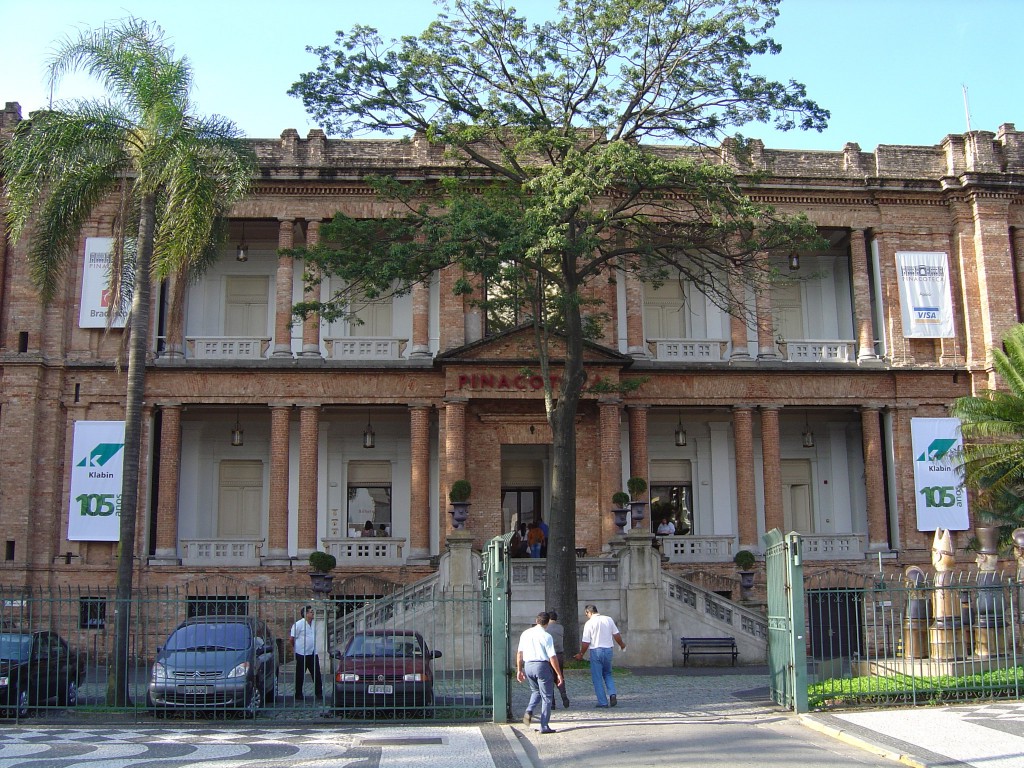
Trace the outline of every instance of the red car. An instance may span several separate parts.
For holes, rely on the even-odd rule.
[[[440,651],[431,651],[420,634],[412,631],[392,630],[379,630],[356,633],[350,638],[343,650],[339,649],[332,654],[335,659],[333,708],[340,714],[371,718],[376,713],[432,716],[434,700],[432,660],[442,655]]]

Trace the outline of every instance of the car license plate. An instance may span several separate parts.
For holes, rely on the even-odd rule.
[[[183,687],[183,693],[187,695],[205,695],[209,693],[209,686],[203,685],[187,685]]]
[[[393,694],[393,685],[369,685],[367,689],[367,694]]]

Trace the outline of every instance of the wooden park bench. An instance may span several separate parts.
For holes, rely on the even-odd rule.
[[[738,658],[738,648],[734,637],[681,637],[680,641],[683,654],[683,666],[687,664],[690,654],[732,655],[732,665],[735,666]]]

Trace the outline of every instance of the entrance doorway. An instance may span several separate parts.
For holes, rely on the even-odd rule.
[[[506,531],[510,531],[522,524],[537,522],[541,519],[540,496],[540,488],[502,488],[502,506]]]

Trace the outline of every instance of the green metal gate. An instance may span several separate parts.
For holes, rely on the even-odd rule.
[[[795,533],[783,535],[777,528],[763,535],[766,550],[768,645],[768,659],[771,695],[775,702],[798,713],[808,712],[808,705],[804,594],[800,535]]]
[[[512,533],[508,533],[491,540],[483,554],[483,592],[485,605],[489,607],[489,632],[484,635],[490,638],[491,651],[493,723],[507,722],[511,719],[510,654],[510,632],[511,590],[508,565],[509,553],[508,548]]]

